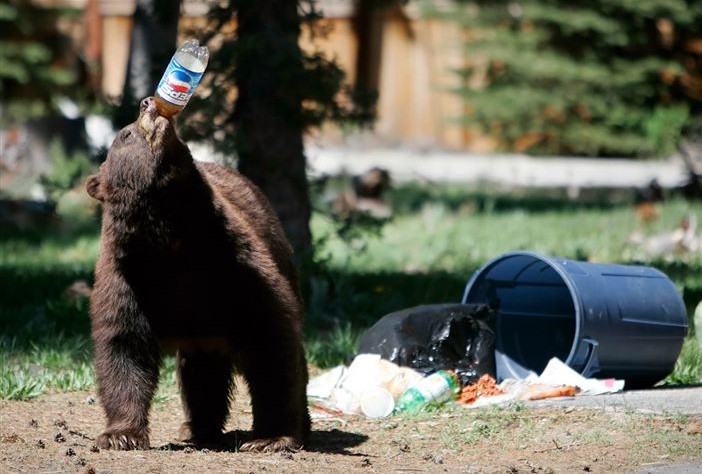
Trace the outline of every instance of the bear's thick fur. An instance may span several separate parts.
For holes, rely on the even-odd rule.
[[[195,163],[186,145],[177,137],[172,121],[158,115],[152,97],[142,101],[139,119],[119,132],[105,161],[87,183],[88,194],[102,202],[102,233],[91,303],[92,333],[100,398],[107,417],[107,430],[97,438],[98,447],[126,449],[149,448],[148,416],[151,400],[157,385],[162,351],[169,348],[177,350],[177,369],[185,418],[179,433],[181,441],[216,442],[222,436],[233,388],[233,369],[242,374],[251,392],[253,413],[253,437],[239,449],[253,451],[299,449],[311,430],[305,392],[308,376],[302,341],[303,310],[292,253],[277,217],[260,191],[239,173],[217,164]]]

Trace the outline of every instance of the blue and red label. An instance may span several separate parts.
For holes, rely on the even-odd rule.
[[[184,67],[178,63],[173,56],[157,87],[157,93],[165,100],[173,104],[181,107],[185,106],[202,78],[203,73],[194,72]]]

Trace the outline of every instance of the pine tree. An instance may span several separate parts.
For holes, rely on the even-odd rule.
[[[123,91],[119,106],[113,112],[113,123],[116,128],[121,128],[132,122],[138,114],[138,105],[143,98],[153,93],[177,46],[176,42],[180,9],[180,0],[137,0],[134,13],[132,18],[133,24],[131,36],[130,51]]]
[[[62,55],[70,49],[69,40],[56,29],[56,19],[61,12],[55,9],[40,8],[27,1],[11,0],[0,5],[0,125],[46,114],[54,109],[57,99],[77,80],[77,74],[69,60],[63,61]]]
[[[275,209],[300,262],[310,254],[312,244],[309,223],[311,209],[302,136],[306,130],[327,120],[362,122],[372,119],[372,95],[355,93],[344,86],[344,73],[336,63],[319,52],[303,51],[298,44],[304,22],[313,22],[320,17],[313,0],[231,0],[214,3],[210,11],[208,33],[204,35],[204,42],[210,42],[211,58],[198,95],[192,98],[181,119],[184,138],[210,141],[221,152],[238,157],[238,169],[261,188]],[[319,34],[312,23],[307,34]]]
[[[460,71],[465,85],[457,91],[466,101],[468,112],[464,119],[466,123],[479,125],[483,132],[497,137],[504,149],[537,153],[612,156],[660,155],[672,152],[684,125],[702,104],[685,86],[685,78],[690,76],[681,62],[687,58],[686,45],[690,38],[702,33],[702,3],[694,0],[593,0],[583,1],[561,0],[478,0],[460,3],[460,13],[442,14],[462,22],[466,33],[466,68]]]

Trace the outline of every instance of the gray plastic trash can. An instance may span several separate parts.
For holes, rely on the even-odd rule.
[[[552,357],[557,357],[584,376],[626,378],[628,388],[649,386],[667,376],[673,369],[687,332],[687,313],[681,297],[672,282],[661,272],[651,267],[580,262],[542,255],[532,252],[517,251],[504,254],[487,263],[472,276],[465,289],[462,303],[487,303],[497,306],[496,331],[496,375],[498,380],[513,377],[523,378],[530,371],[540,373]]]

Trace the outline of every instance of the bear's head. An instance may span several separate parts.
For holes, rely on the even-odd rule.
[[[167,118],[159,115],[153,97],[147,97],[140,103],[140,114],[136,121],[120,130],[116,136],[108,152],[106,160],[97,172],[88,178],[86,185],[88,193],[91,197],[103,202],[121,201],[138,199],[148,191],[164,184],[178,167],[192,165],[192,159],[188,148],[177,136],[172,119]]]

